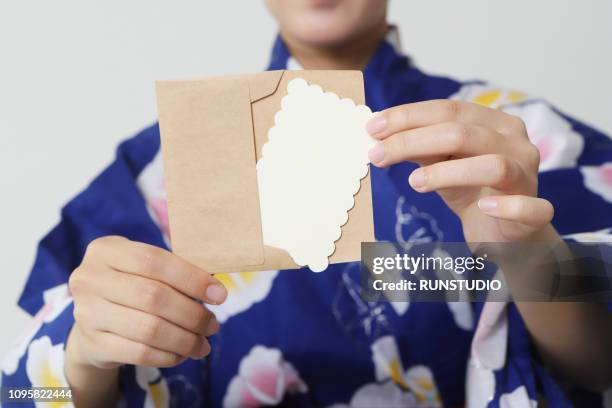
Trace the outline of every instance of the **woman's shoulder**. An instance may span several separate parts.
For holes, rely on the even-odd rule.
[[[137,177],[148,164],[153,161],[160,147],[160,136],[159,125],[157,122],[144,128],[134,135],[123,141],[117,148],[117,156],[121,157],[129,166],[132,173]]]

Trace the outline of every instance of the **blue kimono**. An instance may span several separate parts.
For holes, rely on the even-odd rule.
[[[601,396],[572,389],[562,389],[537,358],[523,322],[514,305],[503,303],[366,303],[359,295],[359,267],[355,264],[335,264],[318,275],[308,270],[233,273],[218,276],[230,292],[226,303],[211,307],[221,324],[221,331],[211,338],[212,354],[199,361],[190,359],[173,368],[122,367],[120,378],[122,404],[131,407],[198,407],[254,407],[279,405],[291,407],[532,407],[542,398],[552,407],[602,406]],[[120,144],[115,161],[63,209],[60,223],[40,242],[35,263],[18,304],[35,317],[31,326],[7,354],[2,366],[2,387],[59,386],[67,384],[63,372],[64,350],[67,336],[74,321],[72,299],[66,284],[70,274],[79,264],[89,241],[110,234],[169,248],[167,212],[157,124]],[[402,104],[441,98],[460,99],[503,110],[523,118],[531,140],[541,151],[539,195],[553,203],[557,212],[553,223],[559,233],[579,241],[610,240],[612,232],[612,140],[600,132],[557,111],[546,102],[519,92],[479,82],[463,83],[453,79],[428,75],[415,68],[390,36],[381,43],[364,71],[367,104],[375,111]],[[410,241],[464,241],[460,221],[435,193],[421,194],[411,190],[406,180],[416,164],[405,162],[387,169],[371,168],[376,239],[404,243]],[[269,69],[298,68],[280,37],[273,48]]]

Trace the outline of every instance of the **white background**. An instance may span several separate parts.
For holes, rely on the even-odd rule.
[[[1,194],[0,283],[0,350],[4,349],[27,322],[26,315],[14,305],[31,265],[37,240],[58,221],[58,209],[111,160],[116,143],[156,119],[153,80],[188,76],[259,71],[265,67],[276,27],[259,0],[225,1],[184,0],[179,2],[143,0],[117,1],[72,0],[44,1],[1,1],[0,6],[0,188]],[[462,79],[481,78],[550,99],[562,109],[612,134],[612,2],[603,0],[517,0],[513,1],[391,0],[390,21],[400,24],[403,46],[419,66],[433,73],[450,74]]]

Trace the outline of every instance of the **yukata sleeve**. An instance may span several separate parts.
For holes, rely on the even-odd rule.
[[[561,112],[544,100],[532,98],[522,93],[480,83],[465,85],[454,97],[498,109],[519,117],[524,121],[530,140],[538,148],[541,157],[539,169],[539,196],[550,201],[555,207],[554,226],[561,236],[568,240],[612,243],[612,139],[603,133]],[[540,398],[546,400],[549,406],[559,407],[572,406],[601,406],[601,396],[576,389],[562,388],[539,361],[522,318],[514,304],[485,303],[476,307],[479,321],[473,341],[467,378],[468,407],[533,407]]]
[[[73,312],[73,303],[65,283],[45,292],[46,303],[34,317],[28,328],[12,346],[4,356],[2,367],[2,374],[1,386],[5,389],[29,389],[35,387],[53,388],[62,387],[65,398],[51,404],[55,407],[72,407],[68,392],[69,386],[64,374],[65,348],[68,335],[74,323]],[[167,407],[170,395],[167,382],[160,370],[150,367],[123,366],[120,371],[119,384],[121,391],[121,397],[118,407]],[[42,405],[31,401],[24,401],[16,406],[23,407],[33,407]]]
[[[29,326],[4,355],[2,366],[2,387],[67,387],[63,373],[64,351],[67,337],[74,323],[72,298],[67,283],[71,273],[80,263],[88,243],[99,236],[118,235],[163,247],[165,243],[161,229],[155,221],[138,184],[138,176],[156,156],[159,146],[158,130],[155,125],[118,146],[116,158],[93,182],[62,209],[60,221],[39,243],[34,264],[18,302],[21,307],[33,316]],[[123,380],[127,384],[137,384],[133,369],[132,378]]]

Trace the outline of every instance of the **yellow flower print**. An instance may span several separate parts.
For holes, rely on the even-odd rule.
[[[385,336],[380,338],[371,345],[372,357],[375,367],[375,372],[376,380],[380,382],[389,380],[400,389],[413,395],[417,403],[415,406],[421,406],[436,407],[441,406],[441,400],[430,369],[422,365],[410,367],[407,371],[404,371],[400,357],[398,347],[394,336]]]
[[[136,366],[136,380],[139,386],[146,392],[145,405],[146,408],[164,408],[169,406],[170,395],[168,386],[159,369],[152,367],[146,367]]]
[[[413,366],[407,370],[404,376],[404,381],[408,384],[408,388],[414,393],[419,403],[432,407],[437,406],[441,406],[441,400],[435,384],[431,370],[425,366],[419,365],[421,366]]]
[[[218,274],[214,275],[227,289],[228,293],[228,297],[224,303],[220,305],[208,305],[209,309],[216,315],[218,321],[222,323],[232,316],[241,313],[248,309],[254,304],[266,298],[271,289],[273,281],[278,273],[277,269],[272,271],[242,272]]]
[[[452,99],[462,100],[497,109],[509,104],[515,104],[527,101],[529,98],[527,94],[518,91],[506,89],[499,87],[483,84],[469,84],[462,87],[457,93],[449,98]]]
[[[64,347],[63,343],[52,345],[51,340],[48,336],[44,336],[31,342],[28,351],[26,363],[26,373],[33,387],[69,387],[64,376]],[[72,402],[36,402],[36,407],[51,407],[56,408],[72,406]]]

